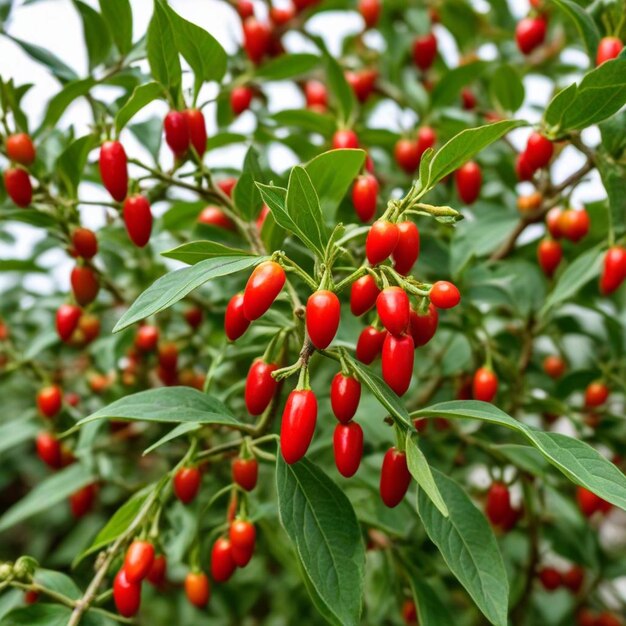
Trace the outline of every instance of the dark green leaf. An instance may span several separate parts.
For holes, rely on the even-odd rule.
[[[426,581],[423,577],[418,576],[416,571],[411,567],[408,572],[409,576],[409,580],[412,590],[421,626],[442,626],[445,624],[453,624],[454,620],[449,609],[439,597],[435,591]]]
[[[52,74],[64,82],[73,81],[77,80],[78,76],[74,70],[68,66],[56,56],[44,48],[10,36],[5,34],[5,35],[22,48],[26,54],[36,61],[48,67]]]
[[[44,604],[41,601],[30,606],[17,608],[4,617],[2,622],[3,626],[66,626],[73,610],[66,606],[58,604]]]
[[[153,77],[171,92],[172,96],[176,99],[181,83],[182,76],[181,69],[174,32],[167,8],[163,5],[162,0],[154,0],[154,12],[147,31],[147,57]]]
[[[79,183],[85,167],[89,153],[96,144],[98,138],[94,135],[87,135],[74,141],[61,153],[56,162],[56,171],[66,190],[69,197],[76,198]]]
[[[129,0],[99,0],[100,11],[115,44],[120,53],[124,55],[128,53],[132,47],[132,31],[133,23],[132,12]]]
[[[282,55],[263,64],[255,72],[256,79],[271,80],[282,80],[304,74],[314,69],[321,61],[321,57],[312,54],[304,53],[296,53]]]
[[[201,428],[202,424],[191,422],[186,422],[178,425],[157,441],[144,450],[143,457],[166,443],[191,432],[193,432]]]
[[[477,79],[485,70],[489,64],[485,61],[478,61],[465,64],[446,72],[441,79],[435,86],[432,92],[431,99],[431,104],[432,108],[437,109],[454,103],[458,98],[461,90],[464,86]]]
[[[340,120],[344,122],[349,122],[356,105],[356,99],[353,91],[346,79],[343,70],[335,59],[326,54],[326,71],[329,89],[334,99],[340,115]]]
[[[41,129],[54,127],[68,107],[78,98],[86,95],[95,84],[95,80],[91,78],[84,79],[69,83],[49,101],[47,110],[41,125]]]
[[[589,58],[595,63],[597,49],[600,38],[600,33],[591,15],[580,5],[570,0],[553,0],[559,7],[572,18],[585,44]]]
[[[0,452],[4,452],[8,450],[12,450],[23,443],[33,440],[41,428],[38,424],[31,420],[25,421],[21,415],[19,420],[12,420],[0,425]]]
[[[163,88],[159,83],[151,82],[136,87],[131,96],[126,101],[123,107],[117,113],[115,119],[115,124],[116,134],[121,131],[135,114],[148,104],[163,95]]]
[[[490,79],[489,88],[491,99],[497,108],[509,112],[514,112],[518,110],[523,103],[525,94],[524,86],[520,77],[516,69],[510,65],[500,65],[493,73]]]
[[[272,117],[280,127],[294,127],[309,132],[319,133],[326,137],[330,136],[333,132],[335,128],[335,121],[327,114],[305,109],[288,109],[275,113]]]
[[[207,259],[216,257],[255,256],[251,252],[230,247],[218,242],[208,241],[195,241],[189,243],[183,244],[171,250],[162,253],[163,256],[181,261],[190,265],[193,265]]]
[[[90,70],[102,64],[107,58],[111,49],[112,42],[105,22],[101,15],[91,7],[80,0],[73,0],[74,5],[78,11],[82,21],[84,39],[87,50]]]

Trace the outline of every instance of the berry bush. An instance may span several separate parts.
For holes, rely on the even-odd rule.
[[[626,7],[621,0],[536,0],[525,2],[450,0],[329,0],[255,1],[2,0],[0,38],[53,77],[58,87],[40,115],[32,114],[31,77],[0,80],[0,245],[30,254],[0,259],[0,509],[0,621],[4,626],[253,624],[477,626],[624,626],[626,611],[626,287]],[[12,22],[22,10],[51,14],[59,5],[76,11],[89,66],[81,73],[43,47],[13,35]],[[52,253],[71,260],[67,272],[46,262]],[[211,30],[185,18],[192,5]],[[88,126],[74,119],[75,105],[89,112]]]

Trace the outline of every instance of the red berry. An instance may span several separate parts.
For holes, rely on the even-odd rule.
[[[518,22],[515,33],[517,45],[520,51],[526,55],[530,53],[544,42],[546,33],[546,20],[542,17],[535,18],[527,17]]]
[[[126,197],[128,188],[128,181],[127,158],[124,148],[120,142],[116,141],[107,141],[101,147],[99,158],[99,166],[101,178],[104,186],[114,200],[121,202]]]
[[[380,0],[359,0],[358,5],[358,10],[364,20],[366,28],[371,28],[375,27],[379,19],[381,11],[381,5]]]
[[[156,326],[145,324],[138,328],[134,344],[137,349],[143,352],[149,352],[153,350],[157,347],[159,336],[159,331]]]
[[[473,399],[480,400],[486,402],[492,402],[496,395],[498,387],[498,379],[493,370],[486,366],[478,369],[474,374],[472,387]]]
[[[275,393],[278,384],[271,374],[278,369],[278,365],[271,363],[267,363],[261,359],[257,359],[252,363],[246,379],[245,390],[245,402],[247,409],[250,414],[255,416],[260,415],[265,411],[270,404]]]
[[[394,149],[394,157],[398,165],[408,174],[415,172],[419,165],[421,157],[417,141],[406,138],[401,138],[396,143]]]
[[[416,348],[427,344],[432,338],[437,330],[438,322],[438,312],[435,306],[430,302],[426,315],[421,315],[413,310],[410,312],[409,331],[413,339]]]
[[[548,139],[539,133],[533,132],[528,139],[525,152],[527,161],[534,170],[540,169],[548,165],[553,155],[554,149],[553,143]]]
[[[229,340],[234,341],[243,335],[251,323],[244,315],[244,294],[235,294],[230,300],[227,306],[225,314],[224,325],[225,332]]]
[[[463,88],[461,92],[462,104],[464,110],[472,110],[476,107],[477,103],[476,97],[472,91],[467,88]]]
[[[150,204],[147,198],[139,194],[127,197],[123,204],[123,217],[126,229],[130,239],[137,247],[143,247],[148,243],[151,234],[153,219]]]
[[[293,390],[287,400],[282,417],[280,437],[280,446],[282,455],[287,464],[292,464],[298,461],[305,455],[313,437],[317,416],[317,401],[314,393],[310,390]]]
[[[243,46],[247,56],[253,63],[258,64],[268,52],[271,41],[271,32],[267,24],[261,23],[253,17],[249,17],[243,21]]]
[[[58,335],[63,342],[68,341],[78,326],[82,311],[79,306],[68,304],[62,304],[57,311],[56,316],[56,327]]]
[[[237,0],[235,8],[241,20],[245,20],[246,18],[254,16],[254,7],[253,3],[249,0]]]
[[[199,157],[202,158],[206,150],[207,144],[207,134],[205,121],[203,113],[198,109],[186,109],[183,113],[186,118],[190,143]]]
[[[600,40],[597,51],[596,60],[596,65],[600,65],[609,60],[615,59],[620,53],[623,48],[623,45],[620,39],[616,37],[605,37]]]
[[[417,626],[418,622],[417,609],[415,603],[411,600],[408,599],[404,601],[402,608],[402,616],[406,626]]]
[[[552,567],[545,567],[540,570],[539,575],[540,580],[542,584],[547,591],[553,591],[557,589],[562,583],[562,579],[561,575],[559,571]]]
[[[377,285],[376,280],[370,273],[356,280],[351,286],[350,305],[352,315],[359,316],[370,310],[375,304],[380,291]]]
[[[98,294],[100,286],[98,278],[93,269],[87,266],[75,266],[71,273],[70,280],[73,293],[76,300],[80,305],[85,306],[94,301]]]
[[[73,517],[77,519],[82,517],[89,512],[92,508],[96,493],[96,488],[94,484],[89,484],[71,495],[70,498],[70,506]]]
[[[150,570],[147,576],[147,580],[156,587],[160,587],[165,580],[167,565],[166,555],[160,554],[155,556]]]
[[[90,259],[94,257],[98,250],[98,242],[95,233],[89,229],[80,227],[75,229],[72,235],[72,245],[77,255],[85,259]]]
[[[603,500],[594,493],[582,487],[578,486],[577,488],[576,495],[577,502],[580,509],[584,516],[590,517],[597,511],[601,509]]]
[[[461,299],[459,291],[455,285],[447,281],[438,281],[431,286],[430,297],[432,304],[438,308],[445,309],[452,308],[458,305]]]
[[[554,379],[558,379],[564,374],[566,367],[565,361],[561,357],[557,355],[547,355],[543,361],[543,369],[545,373],[549,376]]]
[[[380,355],[387,332],[384,330],[380,331],[372,326],[367,326],[361,333],[358,339],[356,347],[356,356],[359,361],[366,364],[370,364]]]
[[[414,345],[411,335],[406,335],[398,337],[388,333],[384,341],[382,351],[382,372],[383,378],[387,384],[398,396],[402,396],[409,388],[413,372],[414,358]]]
[[[256,486],[258,478],[258,463],[256,459],[252,458],[248,459],[242,458],[235,458],[232,463],[232,471],[233,481],[242,488],[247,491],[252,491]]]
[[[59,387],[55,385],[51,385],[40,389],[37,395],[37,405],[40,412],[43,416],[50,418],[54,417],[61,409],[62,405],[62,393]]]
[[[473,204],[479,196],[482,183],[482,174],[480,168],[476,162],[469,161],[458,169],[455,174],[456,187],[460,198],[466,204]]]
[[[332,145],[333,149],[355,149],[359,147],[358,137],[355,132],[349,129],[345,129],[343,130],[339,130],[334,133],[332,140]]]
[[[230,104],[234,115],[237,116],[249,108],[253,98],[254,93],[252,89],[246,86],[240,86],[233,88],[230,97]]]
[[[358,380],[350,376],[346,376],[339,372],[334,377],[332,381],[330,394],[331,406],[334,414],[337,419],[344,424],[349,422],[354,416],[357,410],[359,404],[361,393],[361,385]]]
[[[286,278],[284,270],[278,263],[271,261],[266,261],[257,266],[252,273],[245,287],[243,298],[243,309],[245,317],[250,321],[254,321],[263,315],[270,307],[280,292],[285,282]]]
[[[149,573],[152,567],[154,560],[154,547],[150,542],[141,540],[134,540],[128,548],[126,553],[123,567],[128,581],[134,583],[140,583]]]
[[[345,76],[359,102],[363,103],[368,99],[374,89],[375,83],[378,77],[378,72],[373,69],[369,69],[365,68],[354,72],[346,72]]]
[[[226,215],[222,209],[216,206],[207,206],[200,212],[197,222],[203,224],[217,228],[234,231],[235,229],[235,223]]]
[[[232,522],[229,529],[229,537],[231,546],[232,557],[237,567],[245,567],[250,560],[254,551],[256,536],[256,531],[253,524],[245,520],[237,519]]]
[[[113,587],[113,596],[116,608],[119,614],[128,618],[133,617],[139,611],[141,600],[141,584],[129,581],[125,569],[121,568],[118,572],[114,580]]]
[[[236,564],[233,558],[231,541],[224,537],[217,539],[213,545],[211,553],[211,577],[217,582],[225,582],[231,577],[235,570]]]
[[[375,265],[387,259],[392,253],[398,243],[399,237],[399,233],[397,225],[385,220],[377,220],[371,226],[367,236],[365,246],[367,259],[371,265]]]
[[[270,10],[270,18],[273,24],[278,26],[282,26],[286,24],[294,18],[296,13],[295,9],[296,8],[292,5],[285,7],[280,7],[272,6]]]
[[[217,184],[221,191],[228,197],[232,197],[232,192],[238,181],[238,178],[228,178],[218,182]]]
[[[398,505],[404,497],[409,487],[411,481],[411,477],[407,465],[405,453],[398,450],[393,446],[386,453],[383,460],[380,479],[380,494],[383,501],[386,506],[392,508]]]
[[[530,164],[527,152],[521,152],[516,159],[515,168],[517,177],[519,181],[528,181],[532,180],[535,170]]]
[[[375,177],[369,174],[365,174],[358,177],[355,182],[352,191],[352,201],[357,215],[362,222],[367,222],[375,215],[377,203],[377,198],[379,189],[379,185]]]
[[[402,335],[406,330],[409,324],[410,314],[410,304],[409,299],[405,291],[402,288],[395,286],[384,288],[377,298],[376,303],[378,316],[385,327],[391,334],[398,336]]]
[[[30,589],[24,592],[24,601],[27,605],[31,605],[38,601],[39,595],[36,591]]]
[[[612,246],[606,253],[604,259],[602,272],[600,280],[600,290],[603,295],[607,295],[617,290],[626,278],[626,248],[619,246]]]
[[[429,126],[423,126],[418,129],[417,135],[417,143],[420,159],[424,152],[429,148],[435,147],[436,139],[436,134],[434,130]]]
[[[200,487],[201,479],[201,471],[196,467],[183,467],[178,470],[173,479],[173,489],[176,496],[182,503],[187,504],[194,500]]]
[[[545,221],[548,231],[552,237],[552,238],[557,239],[561,238],[563,234],[560,227],[560,221],[563,211],[560,207],[555,207],[550,209],[546,215]]]
[[[353,421],[346,424],[341,423],[336,425],[333,438],[333,443],[335,463],[339,473],[346,477],[350,477],[354,475],[359,467],[363,452],[363,431],[359,424]]]
[[[549,277],[552,277],[561,261],[562,257],[562,248],[560,242],[550,239],[543,239],[539,244],[537,250],[538,261],[545,275]]]
[[[184,314],[185,319],[187,323],[193,329],[197,329],[201,325],[203,318],[203,312],[201,308],[196,306],[193,306],[186,310]]]
[[[504,522],[508,514],[511,509],[509,489],[506,485],[500,482],[494,482],[491,486],[487,495],[486,510],[486,514],[490,521],[494,525],[499,525]]]
[[[428,33],[427,35],[419,36],[414,40],[412,49],[413,59],[416,65],[420,70],[424,71],[430,68],[434,61],[437,53],[437,39],[433,33]]]
[[[210,598],[210,586],[208,578],[203,572],[189,572],[185,579],[185,593],[190,603],[199,608],[205,608]]]
[[[585,407],[596,407],[605,403],[609,396],[609,388],[601,382],[595,381],[588,385],[585,391]]]
[[[420,235],[417,227],[413,222],[407,221],[397,224],[398,234],[398,242],[392,253],[395,268],[397,272],[404,275],[408,274],[419,256],[420,246]]]
[[[271,212],[268,206],[264,204],[262,206],[258,216],[256,220],[256,226],[258,231],[261,232],[267,216]]]
[[[310,80],[305,83],[304,90],[307,108],[318,109],[323,112],[326,109],[328,100],[328,94],[326,86],[322,82],[314,80]]]
[[[308,299],[306,307],[306,329],[311,341],[316,348],[322,350],[328,347],[334,338],[338,328],[340,320],[341,306],[338,297],[334,293],[327,290],[318,290],[311,295]]]
[[[609,612],[605,611],[605,612],[600,613],[596,619],[594,626],[622,626],[623,622],[615,615]]]
[[[578,626],[601,626],[596,620],[595,614],[589,610],[582,608],[577,614],[577,622]]]
[[[174,371],[177,369],[178,357],[178,346],[173,342],[163,342],[158,347],[158,355],[159,365],[165,370],[170,371]]]
[[[24,208],[31,204],[32,198],[32,186],[29,175],[24,169],[18,168],[9,168],[4,173],[4,182],[7,193],[13,202],[18,206]]]
[[[569,570],[562,575],[562,579],[563,585],[570,589],[574,593],[578,593],[583,585],[584,579],[584,572],[583,568],[577,565],[573,565]]]
[[[61,444],[54,434],[47,432],[42,432],[37,435],[36,442],[36,448],[39,458],[52,469],[57,469],[63,466],[63,462]]]
[[[188,149],[190,144],[190,135],[188,121],[184,113],[179,111],[171,111],[165,116],[164,123],[165,138],[168,145],[176,157],[180,158],[184,156]]]
[[[27,133],[17,133],[7,137],[6,144],[6,150],[8,158],[13,161],[25,166],[29,166],[35,161],[36,155],[36,151],[31,138]]]

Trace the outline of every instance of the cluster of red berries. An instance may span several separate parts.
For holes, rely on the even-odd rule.
[[[563,572],[551,566],[544,566],[538,573],[539,580],[545,589],[550,592],[554,591],[561,587],[569,589],[572,593],[577,594],[581,589],[583,585],[585,576],[583,568],[578,565],[572,565],[567,571]]]
[[[582,608],[576,615],[578,626],[623,626],[624,622],[616,615],[608,611],[604,611],[600,613],[596,613],[586,608]]]
[[[436,140],[436,132],[429,126],[422,126],[417,132],[415,138],[405,137],[398,140],[394,148],[394,157],[398,166],[408,174],[413,174],[419,167],[422,156],[427,149],[434,147]]]
[[[496,481],[490,487],[487,496],[485,508],[485,512],[491,524],[495,527],[500,528],[503,532],[507,532],[512,529],[523,515],[523,509],[513,507],[511,503],[509,487],[502,482]]]
[[[554,143],[538,132],[533,132],[529,137],[525,148],[518,156],[515,165],[517,176],[520,181],[527,181],[532,179],[536,171],[548,166],[554,154]]]
[[[27,168],[33,164],[36,158],[36,149],[30,136],[25,133],[16,133],[8,137],[6,141],[5,148],[8,159],[12,162],[12,166],[4,172],[4,182],[7,193],[13,202],[19,207],[25,208],[31,204],[33,195],[33,188]]]

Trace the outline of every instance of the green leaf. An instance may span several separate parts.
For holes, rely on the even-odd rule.
[[[134,115],[148,104],[163,95],[163,87],[158,83],[154,82],[150,82],[136,87],[131,96],[126,101],[117,113],[115,117],[115,129],[118,134],[126,125]]]
[[[226,72],[227,60],[226,52],[215,38],[202,28],[186,20],[179,15],[168,5],[161,0],[158,1],[168,12],[175,42],[176,48],[186,60],[193,71],[195,76],[196,94],[203,81],[220,81]]]
[[[0,425],[0,452],[4,452],[10,450],[28,441],[33,440],[41,428],[37,423],[32,420],[23,420],[24,416],[20,416],[20,420],[12,420],[4,424]]]
[[[251,252],[230,247],[220,243],[211,241],[196,241],[184,244],[171,250],[160,253],[165,257],[175,259],[191,265],[195,264],[207,259],[218,257],[253,256]]]
[[[314,69],[321,61],[321,57],[313,54],[305,53],[296,53],[290,54],[282,55],[265,63],[256,69],[254,76],[258,79],[269,80],[283,80],[307,73]]]
[[[109,31],[103,18],[100,14],[88,5],[79,0],[73,0],[74,5],[78,11],[82,21],[83,31],[83,35],[87,51],[89,62],[89,69],[92,70],[104,62],[107,58],[111,49],[112,42]]]
[[[412,566],[408,570],[409,578],[409,582],[411,586],[421,626],[442,626],[445,624],[453,624],[454,620],[448,608],[442,601],[432,587],[427,583],[423,577],[419,577]]]
[[[2,33],[23,49],[22,50],[34,60],[46,66],[51,72],[55,76],[63,82],[75,81],[79,78],[75,71],[53,54],[46,49],[11,36],[6,33]]]
[[[146,455],[168,442],[191,432],[193,432],[201,428],[202,424],[191,422],[186,422],[178,425],[157,441],[144,450],[142,456]]]
[[[77,139],[70,144],[61,154],[57,159],[55,169],[66,190],[69,197],[76,198],[79,183],[85,167],[89,153],[96,144],[97,140],[96,136],[92,134]]]
[[[36,583],[66,596],[73,600],[77,600],[82,596],[82,592],[73,580],[68,576],[60,572],[40,568],[36,570],[34,578]]]
[[[451,571],[468,592],[478,607],[494,626],[507,626],[508,600],[509,587],[505,567],[493,531],[482,513],[477,509],[463,489],[454,481],[435,470],[434,476],[436,484],[448,505],[449,517],[444,517],[421,488],[418,492],[418,512],[429,537],[438,548]]]
[[[338,149],[324,152],[307,163],[304,167],[317,193],[323,215],[329,222],[334,220],[338,206],[364,165],[366,155],[364,150],[344,149]]]
[[[373,372],[373,370],[349,356],[347,358],[358,379],[368,387],[368,388],[387,411],[389,411],[390,415],[398,420],[406,426],[412,427],[412,423],[406,408],[400,399],[378,375]]]
[[[121,54],[126,55],[132,48],[132,33],[133,21],[132,12],[129,0],[99,0],[100,11],[115,44]]]
[[[589,58],[594,62],[596,57],[597,49],[601,35],[591,15],[580,5],[570,0],[553,0],[555,4],[571,17],[574,22],[579,33],[585,44]]]
[[[560,277],[554,289],[548,296],[540,315],[544,315],[549,309],[575,295],[579,289],[592,279],[598,276],[600,271],[603,255],[602,250],[598,245],[576,258],[566,269]]]
[[[326,137],[330,136],[335,129],[335,121],[330,115],[306,109],[288,109],[275,113],[272,117],[279,127],[294,127],[300,130],[310,132],[319,133]]]
[[[255,181],[262,182],[266,182],[259,161],[258,154],[252,145],[248,150],[245,157],[242,172],[233,191],[233,200],[237,209],[246,221],[251,221],[258,215],[262,205],[262,200],[259,191],[256,186]]]
[[[295,232],[309,248],[321,258],[324,254],[324,250],[327,237],[325,225],[317,193],[306,170],[300,166],[296,166],[292,169],[289,179],[285,204],[286,211],[296,228]]]
[[[0,532],[38,513],[48,510],[74,493],[94,481],[94,476],[83,466],[79,463],[74,463],[42,481],[24,497],[6,511],[0,518]]]
[[[154,162],[158,164],[158,159],[162,136],[162,119],[154,116],[144,122],[131,124],[127,127],[137,138],[153,158]]]
[[[511,417],[491,404],[475,401],[454,401],[441,403],[415,412],[411,416],[477,419],[512,429],[520,433],[555,467],[576,484],[582,486],[615,505],[626,510],[626,476],[612,463],[586,443],[558,433],[548,433],[537,430]]]
[[[451,139],[436,152],[430,164],[427,182],[419,178],[423,189],[430,189],[446,176],[453,172],[483,149],[515,128],[528,124],[522,120],[505,120],[462,131]]]
[[[87,78],[69,83],[64,87],[49,101],[45,116],[41,125],[41,129],[54,127],[68,107],[77,99],[88,94],[90,90],[96,83],[93,78]]]
[[[339,112],[340,121],[345,123],[349,121],[356,106],[356,99],[353,91],[346,79],[343,70],[334,58],[327,54],[326,57],[326,72],[329,90],[334,99]]]
[[[439,109],[445,106],[453,104],[458,97],[462,88],[479,77],[490,64],[485,61],[476,61],[476,62],[465,64],[446,72],[441,79],[435,86],[432,92],[431,99],[431,108],[435,109]]]
[[[302,568],[307,585],[315,591],[315,597],[326,609],[325,614],[337,626],[357,626],[360,622],[365,556],[361,532],[354,510],[342,490],[320,469],[305,458],[296,464],[288,465],[278,455],[276,475],[280,521],[291,540]]]
[[[437,487],[429,464],[418,444],[418,437],[417,433],[408,431],[406,441],[406,450],[407,464],[409,471],[420,487],[430,499],[444,517],[448,517],[449,513],[446,505]]]
[[[247,139],[246,135],[230,132],[221,132],[223,133],[218,133],[208,138],[207,143],[207,151],[218,149],[222,147],[237,143],[245,143]]]
[[[2,626],[66,626],[72,613],[72,609],[64,605],[56,604],[45,604],[40,601],[30,606],[17,608],[3,617]]]
[[[518,110],[523,103],[525,95],[524,85],[518,72],[513,66],[506,64],[498,67],[493,73],[489,82],[489,91],[491,99],[495,106],[501,110],[509,112],[514,112]]]
[[[170,307],[198,287],[212,279],[229,275],[252,267],[265,260],[266,257],[217,257],[204,260],[192,266],[170,272],[159,278],[145,291],[136,300],[115,325],[113,332],[118,332],[138,321],[165,309]]]
[[[605,158],[604,152],[599,152],[597,162],[599,172],[608,197],[610,216],[612,225],[615,235],[619,236],[626,232],[626,164],[614,161],[613,159]],[[620,135],[626,139],[626,133]]]
[[[202,424],[217,424],[235,426],[241,424],[220,401],[194,388],[173,386],[151,389],[132,394],[119,399],[80,420],[76,425],[80,426],[101,419],[140,421],[177,424],[181,423],[196,422]]]
[[[561,121],[565,112],[570,105],[572,101],[577,95],[578,86],[574,83],[557,93],[552,99],[548,105],[544,113],[544,123],[548,128],[553,128],[556,133],[561,125]]]
[[[147,57],[153,77],[170,91],[176,101],[182,78],[180,61],[173,28],[167,10],[163,5],[161,0],[154,0],[154,12],[147,31]]]

